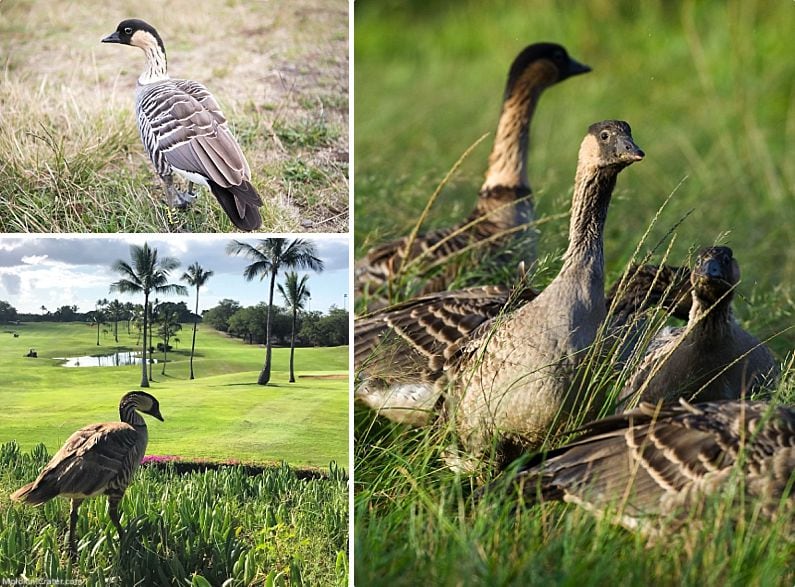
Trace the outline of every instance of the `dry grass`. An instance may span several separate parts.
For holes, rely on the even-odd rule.
[[[187,211],[168,209],[158,180],[140,144],[133,113],[135,84],[144,64],[143,54],[132,48],[100,44],[101,37],[111,32],[122,18],[139,17],[153,24],[164,38],[172,77],[200,80],[215,94],[248,158],[255,185],[263,196],[263,230],[278,232],[304,231],[343,232],[348,228],[348,26],[346,1],[309,0],[269,2],[156,1],[104,3],[101,12],[89,1],[63,4],[55,12],[50,4],[23,0],[6,0],[0,4],[0,153],[0,194],[4,201],[0,222],[1,232],[210,232],[235,230],[208,191]]]

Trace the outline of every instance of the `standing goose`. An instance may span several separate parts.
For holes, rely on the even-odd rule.
[[[59,495],[71,499],[69,538],[70,553],[74,559],[77,553],[77,543],[75,531],[79,507],[84,499],[101,494],[108,495],[109,514],[121,540],[123,534],[118,506],[128,486],[144,455],[148,440],[147,428],[144,420],[136,411],[151,415],[163,422],[158,401],[151,395],[142,391],[135,391],[125,394],[118,405],[121,422],[111,422],[89,425],[71,435],[34,481],[22,487],[11,495],[11,499],[31,505],[40,505]]]
[[[171,79],[167,72],[166,54],[163,42],[156,30],[146,22],[136,19],[129,19],[121,22],[113,33],[102,39],[103,43],[118,43],[138,47],[144,51],[147,61],[146,69],[139,78],[136,96],[136,114],[142,142],[157,172],[164,183],[171,205],[183,207],[194,201],[193,182],[210,188],[232,223],[241,230],[251,231],[261,227],[262,221],[258,208],[263,202],[251,182],[251,175],[247,161],[231,132],[215,99],[203,85],[195,81]],[[174,171],[188,180],[188,192],[181,192],[173,184]]]
[[[734,319],[731,306],[735,288],[740,278],[739,267],[730,247],[719,246],[702,249],[691,274],[692,302],[688,324],[683,328],[666,328],[660,331],[651,342],[645,356],[619,396],[619,409],[631,407],[639,402],[673,401],[682,396],[692,401],[711,401],[740,398],[742,394],[751,394],[766,385],[772,386],[778,378],[779,368],[769,348],[743,329]]]
[[[745,496],[755,500],[766,516],[786,515],[791,521],[795,508],[795,493],[791,484],[795,473],[795,408],[781,406],[775,407],[762,402],[723,401],[691,405],[680,398],[680,404],[661,408],[644,402],[635,410],[594,422],[585,427],[587,432],[571,444],[535,457],[511,480],[529,500],[558,500],[577,504],[596,514],[613,513],[615,523],[651,536],[658,535],[667,521],[680,522],[699,519],[699,510],[709,496],[739,484]]]
[[[436,310],[428,300],[429,315],[440,318],[447,332],[466,331],[464,335],[442,351],[443,365],[430,364],[444,373],[435,383],[401,381],[395,386],[383,378],[373,378],[373,385],[398,393],[412,383],[427,397],[449,387],[444,406],[447,417],[453,421],[461,444],[478,461],[497,438],[503,456],[508,457],[517,448],[538,447],[556,423],[563,424],[568,415],[582,409],[591,399],[577,396],[575,373],[606,316],[604,284],[603,232],[609,204],[618,174],[622,169],[643,158],[644,154],[634,143],[629,125],[622,121],[605,121],[591,125],[581,145],[573,195],[568,248],[560,272],[542,293],[517,309],[491,320],[481,320],[472,328],[466,312],[450,313]],[[418,349],[424,349],[429,332],[424,328],[398,330],[399,336],[410,338]],[[366,391],[371,382],[366,378],[361,384]],[[420,313],[426,308],[413,308]]]
[[[497,236],[533,220],[534,213],[530,187],[527,176],[527,157],[529,142],[529,125],[539,99],[545,89],[570,77],[592,71],[589,67],[573,60],[562,46],[551,43],[538,43],[526,47],[514,60],[510,69],[494,144],[489,160],[489,165],[475,208],[465,221],[454,226],[431,231],[417,236],[413,241],[410,251],[406,251],[409,239],[403,238],[373,248],[355,265],[357,294],[365,294],[371,309],[384,306],[388,300],[386,289],[387,283],[398,275],[406,262],[422,256],[420,278],[426,281],[419,293],[428,293],[443,290],[454,275],[456,267],[455,259],[448,263],[444,274],[428,281],[432,267],[442,260],[449,260],[473,244],[489,239],[487,252],[492,252],[503,246],[508,240]]]
[[[438,415],[437,408],[442,405],[441,390],[433,384],[443,375],[445,362],[456,345],[483,324],[509,313],[538,296],[539,292],[531,287],[488,285],[421,296],[355,320],[354,362],[361,384],[356,387],[355,398],[383,416],[395,422],[417,426],[429,424]],[[608,332],[619,341],[618,357],[621,365],[638,344],[646,323],[646,311],[658,306],[680,320],[687,320],[690,300],[689,269],[664,265],[632,265],[622,277],[610,288],[605,301],[609,324]]]

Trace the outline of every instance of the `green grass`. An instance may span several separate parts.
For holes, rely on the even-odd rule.
[[[589,124],[612,117],[627,120],[647,158],[621,174],[607,221],[605,247],[608,280],[617,277],[638,249],[641,258],[661,241],[650,260],[660,262],[669,246],[668,263],[688,263],[693,249],[719,242],[732,246],[744,275],[733,308],[743,326],[769,343],[786,369],[774,398],[787,404],[795,401],[795,372],[791,367],[795,318],[795,243],[788,219],[795,217],[795,164],[789,155],[795,124],[795,72],[788,32],[795,24],[795,11],[790,4],[751,2],[611,2],[596,0],[575,4],[546,0],[537,2],[363,3],[355,13],[355,168],[356,244],[359,252],[385,239],[408,234],[434,189],[461,154],[485,132],[494,132],[508,66],[521,48],[535,41],[557,41],[595,71],[546,90],[533,120],[529,173],[541,219],[568,212],[578,146]],[[363,409],[355,413],[355,564],[357,584],[601,585],[605,584],[792,585],[795,562],[790,534],[782,526],[744,518],[734,504],[715,507],[701,522],[651,546],[641,537],[599,521],[574,506],[552,504],[531,508],[491,495],[475,506],[469,498],[474,482],[446,471],[439,454],[451,439],[449,430],[413,431],[378,420]],[[478,146],[445,188],[432,211],[427,225],[445,225],[464,218],[473,205],[491,145],[489,140]],[[544,223],[538,245],[541,256],[532,284],[541,287],[556,274],[569,229],[566,217]],[[508,281],[514,273],[513,266],[468,265],[453,285]],[[669,194],[674,194],[643,243],[637,244]],[[606,383],[614,393],[621,382],[613,379]]]
[[[238,467],[181,475],[168,468],[142,467],[122,501],[122,523],[127,532],[121,546],[106,511],[106,498],[90,499],[82,505],[78,522],[78,559],[73,565],[63,553],[68,523],[68,501],[57,499],[35,508],[9,503],[8,494],[35,476],[48,457],[42,445],[26,454],[14,442],[0,445],[0,577],[56,581],[69,579],[92,585],[149,585],[190,584],[202,587],[208,585],[347,585],[347,479],[343,470],[332,468],[328,477],[302,478],[286,465],[276,466],[251,477]]]
[[[278,232],[312,231],[345,232],[348,226],[348,140],[347,3],[306,0],[267,4],[178,0],[167,7],[151,0],[136,4],[132,15],[127,3],[115,0],[98,13],[91,2],[73,2],[54,13],[46,5],[28,0],[8,0],[0,17],[0,149],[5,154],[0,162],[0,193],[5,203],[0,216],[0,232],[227,232],[235,230],[207,189],[200,192],[199,201],[187,210],[170,210],[165,203],[165,195],[139,140],[133,109],[136,80],[144,65],[144,54],[133,48],[98,43],[123,17],[138,16],[152,23],[164,37],[172,77],[200,80],[214,93],[251,166],[253,183],[263,197],[263,230]],[[298,158],[320,171],[319,186],[295,182],[282,174],[282,165]]]
[[[153,380],[149,391],[159,399],[165,422],[151,421],[148,453],[218,460],[232,459],[263,462],[284,460],[295,466],[327,467],[331,460],[345,467],[348,461],[348,410],[347,347],[296,349],[296,384],[288,384],[289,348],[274,348],[271,385],[263,387],[255,383],[264,359],[264,348],[247,344],[200,325],[194,362],[195,380],[189,381],[190,331],[186,325],[179,347],[169,354],[165,376],[161,375],[162,362],[153,366]],[[53,453],[74,430],[93,422],[118,420],[118,400],[128,391],[140,388],[141,366],[87,368],[63,368],[54,357],[102,354],[137,348],[135,335],[128,336],[121,324],[118,346],[111,335],[102,335],[100,347],[96,346],[96,329],[80,323],[25,323],[18,327],[8,326],[1,332],[0,365],[5,375],[5,384],[0,392],[0,401],[6,406],[0,415],[0,442],[15,440],[27,451],[41,441]],[[39,358],[23,358],[30,348],[36,348]],[[162,361],[162,352],[154,356]]]

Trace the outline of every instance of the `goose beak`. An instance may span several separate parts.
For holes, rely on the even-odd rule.
[[[618,150],[621,157],[624,161],[634,162],[642,160],[645,156],[645,153],[634,143],[632,139],[628,137],[620,138],[619,140]]]
[[[101,39],[102,44],[103,43],[121,43],[120,37],[119,36],[118,31],[114,31],[114,32],[107,36]]]
[[[590,72],[592,71],[592,68],[573,59],[570,58],[567,72],[567,76],[569,77]]]
[[[164,422],[164,419],[160,413],[159,410],[158,410],[153,413],[151,413],[152,416],[162,422]]]

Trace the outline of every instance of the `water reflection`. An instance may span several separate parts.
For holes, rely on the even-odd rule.
[[[114,367],[141,364],[141,359],[139,354],[132,352],[119,352],[107,355],[70,357],[55,357],[56,360],[64,361],[60,366],[67,367]],[[153,363],[158,363],[157,359],[154,359]]]

